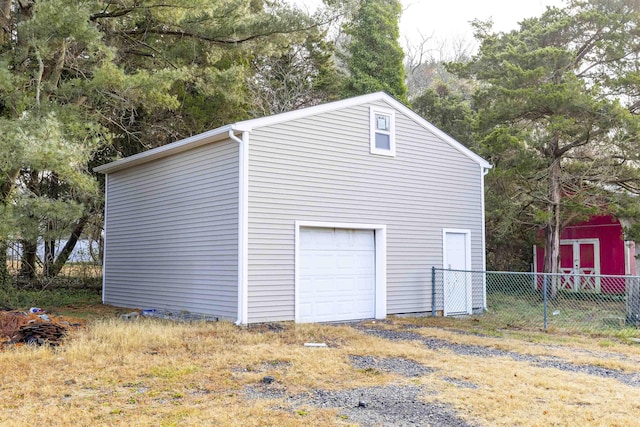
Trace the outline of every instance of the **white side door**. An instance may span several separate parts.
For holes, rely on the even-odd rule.
[[[445,270],[443,273],[444,315],[467,314],[471,314],[472,310],[471,297],[472,299],[472,283],[470,269],[471,271],[470,252],[470,230],[457,230],[445,229],[443,232],[443,267]]]

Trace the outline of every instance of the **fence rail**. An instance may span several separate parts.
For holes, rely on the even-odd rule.
[[[6,258],[7,271],[9,275],[9,283],[23,287],[44,288],[53,284],[58,285],[79,287],[88,286],[94,286],[99,282],[102,275],[102,267],[100,259],[100,247],[98,242],[82,239],[77,242],[67,261],[55,278],[47,277],[44,273],[44,244],[39,242],[31,264],[25,264],[23,253],[23,248],[20,242],[8,242]],[[57,256],[66,242],[65,240],[56,242],[55,256]]]
[[[453,315],[478,314],[502,327],[534,329],[556,329],[566,331],[593,331],[616,328],[640,327],[640,276],[623,276],[583,274],[562,274],[448,270],[433,267],[432,272],[432,315]]]

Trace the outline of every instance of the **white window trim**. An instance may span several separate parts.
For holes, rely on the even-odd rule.
[[[396,153],[395,123],[395,111],[393,110],[372,106],[370,109],[370,154],[382,155],[391,157],[395,157]],[[390,149],[387,150],[376,148],[375,143],[376,128],[375,123],[375,114],[382,114],[390,116],[390,128],[389,132],[390,140]],[[387,132],[379,132],[383,134]]]
[[[369,224],[349,223],[327,222],[305,221],[295,221],[295,260],[294,305],[294,316],[295,322],[300,322],[299,298],[300,276],[300,228],[326,228],[374,230],[375,246],[375,314],[374,312],[375,319],[386,319],[387,309],[386,291],[387,287],[387,247],[386,238],[387,226],[382,224]]]

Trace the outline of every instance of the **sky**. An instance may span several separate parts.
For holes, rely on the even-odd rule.
[[[438,40],[473,39],[470,22],[475,19],[486,20],[490,18],[494,21],[494,31],[507,31],[518,28],[518,22],[525,18],[539,16],[546,10],[546,6],[562,6],[563,0],[401,0],[404,9],[400,24],[401,32],[401,42],[405,45],[405,39],[414,40],[419,40],[423,37],[433,37]]]
[[[416,43],[424,37],[429,37],[439,41],[467,40],[472,43],[473,37],[470,22],[475,19],[486,20],[490,18],[494,21],[494,31],[508,31],[517,28],[520,21],[525,18],[540,16],[548,6],[562,6],[564,0],[401,0],[403,11],[400,23],[401,34],[400,43],[406,47],[407,43]],[[288,0],[300,6],[315,9],[322,0]]]

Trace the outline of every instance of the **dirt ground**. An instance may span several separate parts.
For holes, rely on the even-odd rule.
[[[458,330],[450,324],[437,326],[426,319],[393,319],[338,325],[296,325],[289,322],[241,327],[225,322],[186,322],[141,318],[126,320],[119,317],[120,311],[111,309],[72,330],[58,347],[31,345],[5,345],[0,353],[0,425],[46,424],[53,425],[219,425],[246,426],[351,425],[374,426],[432,425],[437,426],[528,426],[569,425],[640,426],[640,345],[593,338],[495,332],[488,334]]]

